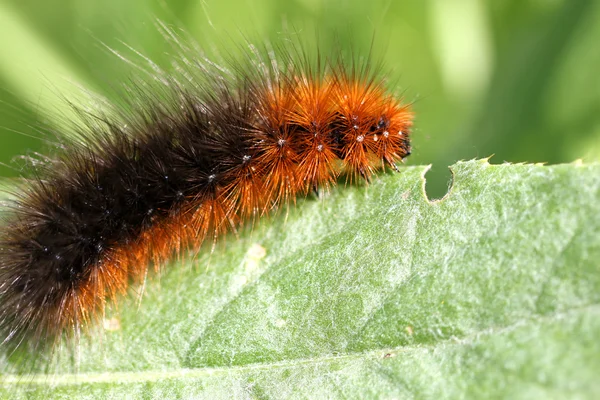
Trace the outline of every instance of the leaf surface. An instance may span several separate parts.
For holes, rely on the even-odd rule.
[[[0,359],[0,396],[139,398],[205,397],[220,398],[348,397],[353,398],[387,397],[450,398],[462,397],[557,398],[594,398],[600,394],[600,228],[600,165],[490,165],[485,159],[454,164],[452,190],[441,200],[429,202],[424,193],[426,167],[407,167],[399,174],[384,174],[367,187],[341,187],[319,199],[309,199],[224,239],[214,247],[205,246],[197,258],[175,261],[162,275],[150,277],[140,298],[141,287],[132,288],[132,294],[107,311],[101,331],[83,339],[76,351],[62,348],[49,373],[23,371],[7,357]]]

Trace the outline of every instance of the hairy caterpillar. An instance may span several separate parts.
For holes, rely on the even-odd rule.
[[[188,52],[180,59],[178,73],[155,72],[153,82],[130,85],[124,103],[104,112],[80,112],[83,120],[64,140],[63,149],[35,167],[31,176],[19,186],[20,194],[6,206],[0,241],[0,340],[5,344],[30,343],[33,347],[56,342],[61,336],[71,337],[102,313],[107,299],[114,301],[131,283],[145,278],[150,263],[158,270],[175,253],[199,246],[205,239],[219,235],[314,190],[333,186],[340,174],[347,174],[351,181],[367,180],[379,169],[392,166],[410,154],[409,136],[413,118],[410,106],[386,90],[380,70],[365,61],[321,54],[313,57],[294,47],[283,47],[274,52],[262,51],[251,46],[245,57],[222,67]]]

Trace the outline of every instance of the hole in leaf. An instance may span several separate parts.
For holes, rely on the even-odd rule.
[[[439,167],[441,166],[432,166],[426,173],[426,180],[425,189],[427,198],[431,202],[443,198],[449,191],[452,186],[452,174],[450,170],[447,166]]]

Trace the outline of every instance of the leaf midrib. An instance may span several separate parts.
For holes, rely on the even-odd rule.
[[[447,344],[456,345],[468,345],[478,338],[511,331],[529,323],[550,321],[570,316],[583,311],[593,311],[600,312],[600,303],[591,303],[544,315],[533,314],[529,317],[520,319],[509,325],[503,326],[492,326],[473,332],[461,338],[453,337],[427,345],[400,346],[393,348],[384,348],[362,352],[347,353],[340,355],[328,355],[315,357],[291,359],[273,362],[256,363],[238,366],[191,368],[183,368],[169,371],[155,370],[149,370],[133,372],[118,372],[71,374],[32,374],[28,375],[8,374],[0,376],[0,383],[5,384],[38,385],[67,386],[103,383],[129,383],[154,382],[182,378],[200,378],[256,371],[268,371],[274,369],[314,365],[370,358],[392,358],[402,353],[419,350],[430,350]]]

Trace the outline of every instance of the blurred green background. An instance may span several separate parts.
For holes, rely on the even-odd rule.
[[[0,176],[18,176],[20,166],[15,157],[45,148],[37,128],[43,123],[58,126],[61,118],[68,118],[69,111],[63,98],[84,88],[110,97],[115,85],[131,76],[132,68],[109,52],[101,43],[121,49],[129,45],[160,64],[167,64],[169,47],[156,28],[155,18],[180,27],[208,50],[242,35],[273,40],[286,31],[337,42],[367,54],[374,36],[377,52],[397,75],[393,79],[415,105],[417,117],[413,138],[414,151],[408,162],[412,164],[434,164],[427,176],[429,196],[439,197],[445,193],[451,175],[446,167],[457,160],[494,155],[492,162],[569,162],[579,158],[589,161],[600,159],[600,0],[444,0],[404,1],[356,0],[350,1],[286,0],[0,0],[0,162],[12,166],[0,165]]]

